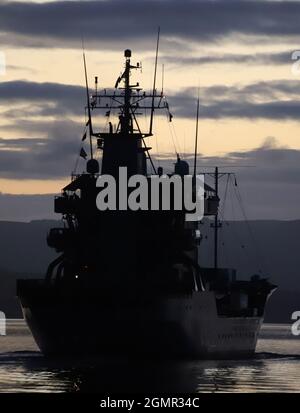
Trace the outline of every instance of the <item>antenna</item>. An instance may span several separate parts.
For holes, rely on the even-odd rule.
[[[87,69],[86,65],[85,52],[83,47],[83,58],[84,64],[85,78],[86,88],[87,100],[88,116],[89,134],[90,147],[91,159],[93,159],[92,136],[93,134],[92,124],[91,113],[90,101],[89,96],[89,91],[87,73]]]
[[[152,135],[153,120],[154,110],[154,102],[156,83],[157,65],[158,55],[159,45],[160,31],[160,27],[158,27],[157,43],[156,48],[155,66],[154,73],[153,85],[152,98],[151,112],[150,123],[149,135]]]
[[[194,161],[194,176],[196,176],[197,161],[197,157],[198,141],[198,132],[199,114],[199,87],[198,90],[197,106],[196,119],[196,127],[195,140],[195,144]]]
[[[161,95],[163,95],[164,91],[164,63],[162,66],[162,86]]]
[[[98,88],[98,76],[95,76],[95,94],[97,98]]]
[[[218,270],[218,233],[219,227],[220,229],[222,225],[218,220],[218,208],[217,211],[214,217],[214,224],[211,225],[214,229],[214,268]],[[215,196],[218,197],[219,177],[219,171],[218,167],[215,167]]]

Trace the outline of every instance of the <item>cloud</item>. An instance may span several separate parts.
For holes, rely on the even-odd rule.
[[[278,146],[274,138],[267,138],[261,147],[245,152],[234,152],[227,155],[237,163],[255,165],[255,168],[242,168],[238,172],[238,181],[240,182],[241,192],[244,198],[244,204],[249,212],[249,217],[253,219],[299,219],[300,189],[299,177],[300,175],[300,151],[295,149],[286,148]]]
[[[214,42],[229,36],[262,36],[270,38],[277,37],[299,36],[300,32],[298,21],[300,6],[299,2],[289,1],[237,1],[229,0],[225,1],[165,0],[126,0],[126,7],[123,0],[104,0],[102,1],[57,1],[41,3],[25,2],[5,2],[0,5],[0,25],[2,32],[0,39],[1,44],[8,44],[16,46],[39,47],[81,47],[81,35],[85,36],[87,47],[107,48],[124,46],[132,43],[144,49],[153,48],[153,40],[158,25],[162,26],[162,33],[167,38],[182,38],[190,42]]]
[[[37,106],[34,108],[36,115],[44,116],[59,115],[64,116],[69,114],[78,115],[82,115],[84,112],[84,106],[86,102],[86,93],[84,88],[80,86],[54,83],[39,83],[19,80],[21,81],[12,81],[0,83],[0,105],[3,104],[19,102],[22,103],[33,103]],[[38,106],[37,103],[42,103],[44,106]],[[30,110],[29,105],[27,110]]]
[[[176,56],[167,54],[160,56],[160,60],[170,65],[170,68],[180,66],[198,66],[203,65],[226,64],[236,64],[267,65],[284,65],[286,64],[291,65],[292,61],[291,56],[294,50],[277,53],[235,54],[230,53],[220,54],[219,53],[215,54],[195,56],[195,51],[192,56],[188,54]]]
[[[237,195],[237,191],[241,194],[243,207],[248,219],[279,219],[286,220],[299,219],[300,189],[299,177],[300,173],[300,150],[285,148],[278,145],[274,137],[268,137],[261,146],[248,151],[240,152],[231,152],[222,157],[205,157],[200,155],[198,161],[198,173],[205,171],[213,172],[215,166],[219,166],[221,172],[232,172],[236,174],[238,187],[234,187],[234,179],[232,178],[227,193],[225,207],[224,209],[223,204],[227,179],[225,175],[220,181],[220,194],[222,201],[222,214],[227,219],[245,219]],[[12,195],[0,193],[0,219],[26,221],[31,219],[54,218],[53,209],[53,195]],[[166,156],[160,158],[160,164],[166,172],[174,169],[174,160]],[[65,172],[65,165],[61,158],[60,162],[53,162],[52,167],[56,166],[61,172],[60,163],[61,163]],[[193,166],[193,154],[188,154],[183,156]],[[207,183],[213,186],[213,177],[206,176]],[[35,173],[42,164],[42,162],[33,166]],[[0,165],[4,159],[0,158]]]
[[[300,116],[300,102],[299,98],[300,86],[298,81],[294,80],[275,80],[277,81],[259,82],[247,85],[234,85],[230,86],[216,85],[209,87],[200,88],[200,117],[208,119],[220,119],[225,118],[287,120],[299,120]],[[194,113],[190,110],[195,106],[195,88],[187,88],[175,94],[169,96],[169,102],[175,115],[182,117],[194,117]]]
[[[235,118],[248,119],[299,120],[300,112],[300,101],[298,97],[300,93],[300,85],[298,80],[278,80],[266,82],[258,82],[246,85],[234,85],[230,86],[218,85],[200,88],[200,117],[208,119]],[[22,81],[0,82],[0,104],[8,108],[3,114],[4,118],[15,119],[17,124],[24,118],[28,116],[35,117],[39,116],[46,117],[53,116],[58,119],[63,119],[67,116],[79,116],[84,114],[85,97],[85,89],[80,86],[52,83],[39,83]],[[195,97],[195,88],[187,88],[169,95],[168,99],[172,113],[178,117],[189,118],[194,117]],[[16,106],[16,104],[24,106]]]
[[[231,177],[226,196],[227,177],[223,176],[220,180],[220,194],[222,201],[221,211],[227,220],[234,219],[244,220],[243,208],[248,219],[275,219],[288,220],[299,219],[300,189],[300,150],[292,149],[280,146],[274,137],[267,137],[261,145],[248,151],[231,152],[221,157],[214,156],[210,157],[199,155],[198,160],[198,173],[205,172],[213,173],[215,166],[219,166],[219,172],[231,172],[235,174],[238,186],[234,185],[235,179]],[[160,163],[166,172],[171,172],[174,167],[174,161],[162,156]],[[188,161],[191,168],[193,164],[193,154],[183,154],[183,158]],[[214,187],[214,178],[206,175],[206,182]],[[242,200],[242,204],[238,198],[240,193]],[[225,207],[223,207],[224,198],[226,198]]]
[[[70,120],[65,121],[45,122],[29,122],[23,121],[17,130],[21,133],[25,132],[42,136],[34,138],[0,139],[0,174],[1,178],[16,179],[54,179],[63,178],[69,175],[73,171],[75,162],[78,157],[79,152],[80,138],[82,131],[82,125]],[[12,127],[16,129],[16,124]]]
[[[0,83],[0,102],[5,108],[5,113],[3,117],[8,123],[1,125],[0,152],[0,176],[4,178],[19,179],[54,179],[66,177],[73,169],[78,153],[84,126],[84,122],[75,121],[76,116],[82,114],[85,101],[85,91],[83,87],[51,83],[40,83],[20,81],[13,81]],[[300,102],[298,98],[300,91],[299,81],[280,81],[260,82],[247,85],[237,85],[229,86],[217,85],[200,89],[200,117],[211,119],[246,119],[299,120],[300,114]],[[188,88],[170,96],[169,101],[172,113],[178,117],[194,118],[195,96],[195,89]],[[286,152],[274,151],[269,140],[258,152],[254,152],[256,161],[264,154],[286,154]],[[251,162],[250,153],[235,152],[228,155],[228,159],[234,158],[243,159],[247,156]],[[6,132],[14,133],[14,139],[9,139],[5,137]],[[49,116],[53,116],[56,120],[49,120]],[[289,156],[296,152],[289,151]],[[282,173],[287,174],[284,169]]]

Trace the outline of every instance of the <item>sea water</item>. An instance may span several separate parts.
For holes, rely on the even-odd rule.
[[[293,336],[291,332],[291,325],[285,325],[265,324],[262,328],[255,355],[252,359],[242,360],[129,360],[117,358],[102,358],[88,357],[81,359],[76,357],[49,359],[44,358],[39,351],[24,321],[20,320],[8,320],[6,336],[0,336],[0,392],[96,392],[104,394],[121,393],[150,393],[196,392],[300,392],[300,336]]]

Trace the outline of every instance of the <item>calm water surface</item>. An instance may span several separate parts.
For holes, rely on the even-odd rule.
[[[213,360],[177,361],[133,361],[121,359],[92,359],[47,360],[41,356],[23,320],[9,320],[6,336],[0,336],[0,392],[99,392],[103,393],[116,392],[132,393],[141,392],[147,393],[156,392],[290,392],[300,392],[300,336],[296,337],[292,336],[289,325],[264,325],[259,340],[255,357],[250,360],[229,360],[217,361]]]

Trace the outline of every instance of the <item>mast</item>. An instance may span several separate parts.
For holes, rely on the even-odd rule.
[[[151,109],[150,122],[149,135],[152,135],[153,124],[153,120],[155,105],[155,100],[156,78],[157,68],[158,54],[159,46],[160,32],[160,28],[159,26],[158,31],[157,39],[156,50],[155,64],[154,73],[153,85],[152,96],[152,100]]]
[[[218,211],[217,209],[214,220],[214,268],[217,269],[218,267],[218,231],[219,227],[218,218]],[[215,170],[215,196],[219,197],[218,196],[218,175],[219,175],[218,171],[218,167],[216,167]]]
[[[88,120],[89,130],[89,135],[90,151],[91,159],[93,159],[93,155],[92,138],[93,132],[91,114],[90,99],[89,95],[89,91],[87,73],[87,69],[86,65],[85,52],[83,51],[84,68],[85,72],[86,94],[87,96]]]
[[[197,162],[197,158],[198,140],[198,132],[199,114],[199,89],[198,92],[197,106],[196,121],[196,128],[195,141],[195,145],[194,162],[194,178],[196,175]]]
[[[140,154],[146,154],[145,160],[149,160],[155,174],[157,173],[149,152],[151,148],[147,146],[144,139],[148,137],[152,136],[152,130],[153,118],[155,110],[166,110],[168,107],[167,101],[162,99],[162,92],[158,94],[156,90],[157,60],[158,56],[159,36],[159,31],[158,34],[156,52],[155,70],[153,82],[153,89],[149,92],[143,91],[138,82],[134,84],[131,83],[131,73],[132,69],[142,70],[142,66],[139,62],[134,65],[131,62],[132,53],[130,49],[126,49],[124,53],[125,59],[125,67],[123,71],[116,81],[113,93],[106,89],[102,92],[96,88],[96,92],[92,95],[93,103],[92,110],[99,109],[105,110],[106,116],[110,116],[111,111],[118,111],[119,119],[118,125],[114,133],[110,122],[109,134],[106,131],[97,133],[93,132],[92,135],[97,138],[97,148],[103,151],[102,166],[102,171],[114,169],[112,158],[113,146],[118,144],[119,146],[124,144],[124,148],[118,156],[120,156],[119,162],[123,163],[126,157],[130,158],[131,164],[145,165],[146,163]],[[137,117],[140,115],[142,110],[149,110],[151,118],[150,121],[150,131],[143,132],[139,126]],[[126,139],[111,139],[111,134],[120,135],[125,138],[129,137],[134,139],[128,141],[125,146]],[[137,140],[137,145],[132,144],[133,140]],[[114,156],[118,152],[115,151]]]
[[[130,112],[131,104],[131,98],[130,77],[130,72],[131,66],[130,64],[131,50],[128,49],[124,52],[126,60],[125,67],[125,71],[123,75],[125,86],[124,107],[124,122],[121,126],[121,131],[126,134],[130,133],[131,116]]]

